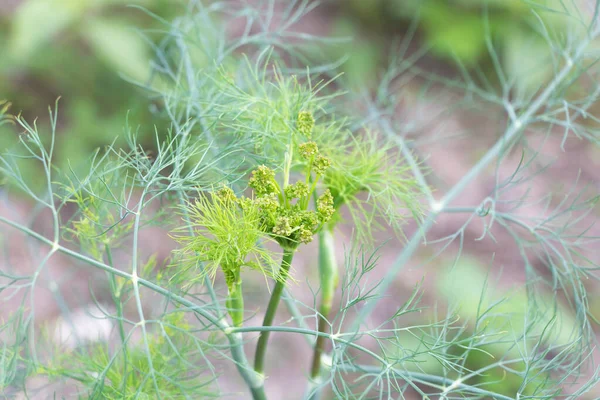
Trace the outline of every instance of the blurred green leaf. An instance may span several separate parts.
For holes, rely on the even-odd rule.
[[[456,0],[455,2],[457,7],[468,7],[478,9],[482,8],[485,6],[491,9],[496,9],[505,10],[513,12],[524,12],[528,11],[531,5],[527,2],[522,0]],[[538,0],[539,2],[543,2],[543,0]]]
[[[539,294],[535,300],[529,298],[525,288],[514,289],[508,293],[500,293],[492,288],[482,267],[475,259],[464,256],[453,268],[446,268],[442,271],[438,284],[439,291],[450,303],[455,302],[458,294],[458,306],[461,318],[472,322],[491,306],[491,311],[479,322],[489,324],[498,331],[505,331],[508,339],[516,339],[525,334],[525,329],[531,329],[528,333],[528,337],[539,335],[548,327],[543,340],[553,342],[558,345],[568,346],[574,339],[573,334],[577,323],[573,315],[568,312],[565,307],[556,303],[551,294],[543,295]],[[519,348],[511,347],[510,340],[506,343],[493,345],[494,353],[501,354],[508,352],[518,352]],[[537,309],[536,315],[528,315],[527,310]],[[525,325],[532,322],[535,318],[535,323],[531,328]],[[531,301],[535,301],[534,307]]]
[[[473,64],[479,59],[485,50],[484,20],[476,13],[463,12],[459,13],[452,7],[438,4],[423,8],[423,22],[426,27],[428,40],[432,46],[432,50],[439,55],[444,56],[456,57],[464,63],[468,65]]]
[[[529,32],[524,31],[515,27],[514,29],[507,29],[504,33],[506,38],[505,42],[503,55],[504,63],[508,79],[515,82],[516,93],[518,97],[528,97],[540,88],[543,84],[551,79],[554,73],[551,55],[551,51],[543,40]]]
[[[142,38],[133,31],[124,25],[117,22],[94,19],[87,23],[82,29],[82,33],[101,59],[116,70],[135,80],[142,81],[148,78],[150,70],[150,60],[146,43]]]
[[[355,88],[366,86],[371,86],[376,76],[377,68],[381,61],[382,55],[381,49],[376,42],[372,41],[364,40],[364,34],[362,34],[357,26],[347,19],[340,19],[335,22],[334,31],[336,37],[349,37],[354,39],[332,51],[340,51],[331,58],[334,59],[347,55],[348,58],[341,68],[345,75],[344,80],[350,87]]]
[[[30,0],[22,3],[17,9],[13,17],[9,43],[9,55],[16,60],[21,61],[31,56],[38,47],[51,40],[57,33],[82,16],[89,4],[89,0]]]

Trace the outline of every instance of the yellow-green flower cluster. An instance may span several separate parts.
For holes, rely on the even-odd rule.
[[[254,172],[249,184],[254,190],[257,197],[253,201],[260,209],[265,231],[273,237],[283,248],[295,248],[301,243],[307,243],[311,241],[313,236],[323,224],[328,221],[332,214],[327,211],[308,210],[306,206],[312,193],[307,183],[303,181],[296,182],[285,187],[282,194],[275,180],[275,172],[265,166],[260,166]]]
[[[327,169],[328,168],[329,168],[331,164],[331,160],[328,158],[321,155],[317,155],[317,156],[313,163],[313,167],[317,175],[323,175]]]
[[[286,198],[290,200],[295,199],[300,199],[309,196],[310,192],[309,186],[304,182],[299,181],[294,184],[290,185],[285,188],[285,192]]]
[[[335,210],[333,206],[333,196],[328,188],[317,200],[317,211],[321,219],[326,221],[330,220],[333,215]]]
[[[254,190],[258,196],[268,195],[269,194],[274,193],[278,190],[278,186],[275,177],[275,171],[263,165],[252,172],[252,176],[249,181],[249,186],[254,189]]]

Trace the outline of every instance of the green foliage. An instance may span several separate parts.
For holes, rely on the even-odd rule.
[[[111,188],[119,187],[128,182],[119,174],[121,171],[117,170],[103,174],[101,179],[91,181],[84,188],[77,190],[80,186],[71,180],[68,185],[64,185],[64,194],[65,204],[74,203],[78,210],[79,216],[72,219],[72,228],[66,228],[66,232],[75,242],[80,244],[83,252],[100,261],[106,248],[115,248],[119,247],[121,240],[130,234],[133,224],[132,220],[127,221],[126,214],[117,213],[118,208],[109,209],[103,202],[108,201],[115,201],[115,194]]]
[[[333,136],[328,136],[325,130],[323,140],[328,149],[327,154],[331,154],[332,165],[325,175],[324,183],[333,195],[335,208],[346,206],[351,216],[352,225],[357,226],[357,233],[363,241],[373,237],[375,228],[383,229],[385,225],[393,227],[398,235],[402,237],[402,225],[408,218],[419,221],[422,215],[420,200],[421,195],[418,183],[412,173],[410,167],[398,152],[395,144],[384,140],[372,131],[368,131],[358,137],[352,136],[336,140]]]
[[[213,194],[210,199],[202,196],[185,206],[190,219],[193,236],[176,236],[177,241],[184,246],[179,250],[185,258],[181,262],[188,267],[184,268],[178,262],[175,266],[176,270],[171,279],[180,282],[186,282],[184,286],[189,286],[207,277],[214,281],[217,270],[221,268],[225,276],[229,290],[233,289],[234,283],[240,280],[240,270],[243,266],[260,270],[268,276],[274,276],[272,269],[274,263],[271,253],[265,250],[263,246],[268,237],[264,231],[260,207],[254,202],[244,202],[242,206],[238,204],[238,200],[232,192],[226,191],[227,195],[233,198]],[[203,265],[201,271],[196,271],[199,265]],[[191,273],[186,273],[188,268],[192,268]],[[187,226],[180,230],[188,230]],[[183,277],[177,276],[183,273]]]
[[[24,319],[23,309],[17,309],[7,320],[0,320],[0,390],[5,391],[11,386],[22,384],[24,378],[27,374],[29,367],[27,360],[24,356],[25,343],[27,335],[26,327],[27,323]],[[17,281],[19,281],[19,277],[12,277]]]
[[[72,351],[65,349],[56,349],[56,356],[50,364],[39,368],[38,373],[54,377],[67,377],[80,383],[89,399],[149,399],[157,397],[172,399],[186,399],[191,392],[200,398],[214,397],[211,379],[199,363],[214,343],[202,343],[194,336],[196,333],[185,319],[185,314],[180,312],[166,314],[163,320],[157,323],[157,332],[147,337],[146,347],[134,344],[124,344],[128,347],[120,352],[113,352],[105,343],[92,345]]]

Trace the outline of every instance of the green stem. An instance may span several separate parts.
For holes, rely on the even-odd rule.
[[[251,392],[253,400],[266,400],[267,398],[263,387],[259,387],[261,388],[251,388]]]
[[[115,275],[107,272],[107,274],[111,291],[111,296],[117,311],[117,320],[120,338],[123,345],[124,352],[126,352],[127,347],[126,344],[126,336],[123,321],[123,304],[121,300],[121,292],[122,288],[118,288]],[[105,250],[107,258],[107,262],[109,266],[114,267],[112,253],[110,248],[106,243]]]
[[[339,276],[336,258],[335,257],[335,247],[332,232],[327,225],[319,233],[319,270],[321,290],[321,303],[319,309],[318,328],[318,332],[323,334],[327,333],[328,327],[328,316],[331,311],[333,300],[339,281]],[[324,349],[326,338],[324,335],[318,335],[316,341],[314,348],[310,377],[312,382],[316,383],[321,373],[321,359]],[[312,399],[316,398],[317,392],[313,389]]]
[[[271,326],[279,304],[281,296],[294,254],[295,249],[284,249],[284,252],[278,278],[270,298],[263,322],[263,327],[269,327]],[[270,332],[266,330],[261,332],[257,343],[254,368],[257,373],[263,374],[264,370],[264,361]]]
[[[292,163],[293,153],[293,143],[290,143],[285,154],[285,162],[283,174],[283,185],[281,189],[281,193],[283,197],[283,203],[286,208],[288,204],[288,200],[285,193],[285,189],[288,187],[289,183],[290,176]]]
[[[229,291],[229,296],[226,301],[226,305],[235,327],[240,327],[243,325],[244,315],[244,303],[242,291],[242,283],[240,278],[238,278]]]

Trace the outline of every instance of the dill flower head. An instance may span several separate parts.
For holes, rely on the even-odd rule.
[[[335,211],[333,204],[333,196],[328,188],[317,200],[317,210],[320,220],[326,222],[330,220],[333,215]]]
[[[331,161],[329,158],[319,154],[314,161],[313,166],[314,170],[317,175],[323,175],[326,171],[331,165]]]
[[[311,159],[307,165],[307,175],[304,180],[300,180],[292,184],[288,184],[281,189],[275,180],[275,175],[273,170],[263,166],[258,167],[252,174],[250,185],[255,191],[256,197],[253,202],[259,210],[263,231],[268,234],[285,249],[295,249],[300,243],[309,243],[313,237],[334,214],[333,199],[329,190],[319,198],[317,210],[312,210],[308,208],[312,194],[316,189],[314,184],[309,185],[310,181],[310,171],[318,169],[314,164],[316,154],[318,160],[317,148],[315,142],[309,142],[299,146],[302,158]]]
[[[299,199],[310,195],[310,188],[305,182],[299,181],[295,183],[286,187],[285,190],[286,197],[291,200],[292,199]]]

